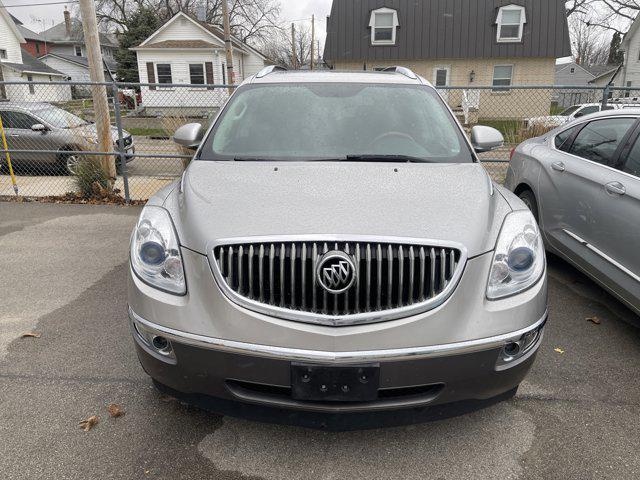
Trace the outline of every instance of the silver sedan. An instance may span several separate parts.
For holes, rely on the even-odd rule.
[[[640,306],[640,108],[602,112],[582,117],[542,136],[525,141],[514,150],[506,178],[506,186],[523,200],[533,212],[540,225],[546,248],[573,264],[638,313]]]

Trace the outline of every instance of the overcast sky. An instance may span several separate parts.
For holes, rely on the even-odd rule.
[[[64,4],[31,6],[28,4],[57,3],[62,0],[2,0],[9,12],[22,21],[26,27],[38,32],[43,30],[63,21]],[[280,0],[282,8],[280,21],[285,25],[296,19],[300,23],[305,23],[301,19],[310,18],[313,13],[316,17],[316,26],[318,37],[323,44],[326,31],[326,17],[329,13],[332,0]],[[74,4],[68,3],[69,10]]]

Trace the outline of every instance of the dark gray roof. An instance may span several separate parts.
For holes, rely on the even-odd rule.
[[[329,63],[338,60],[390,60],[519,57],[545,57],[557,58],[571,55],[571,49],[564,0],[334,0],[330,15],[327,20],[327,36],[324,57]],[[497,43],[496,38],[496,20],[499,7],[511,4],[525,6],[527,22],[524,27],[523,41],[518,43]],[[399,23],[396,46],[371,46],[369,24],[371,11],[383,7],[397,9]]]
[[[55,53],[50,53],[44,56],[58,57],[62,59],[88,68],[88,61],[87,57],[78,56],[65,54]],[[115,62],[105,59],[108,68],[113,72],[117,69],[117,65]]]
[[[27,51],[23,49],[21,50],[23,63],[15,63],[3,62],[2,65],[7,66],[15,70],[22,72],[35,72],[44,74],[59,75],[64,75],[64,74],[50,67],[38,59],[27,52]]]
[[[618,65],[594,65],[585,67],[590,73],[596,77],[602,76],[608,73],[613,73],[618,67]]]
[[[71,20],[72,24],[71,33],[67,34],[66,25],[64,22],[58,24],[42,32],[41,35],[48,41],[59,43],[84,43],[84,37],[82,23],[73,17]],[[99,33],[100,43],[108,46],[117,47],[117,43],[111,38],[111,35],[103,33]]]

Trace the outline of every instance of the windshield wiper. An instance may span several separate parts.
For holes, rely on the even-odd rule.
[[[373,154],[363,154],[361,155],[347,155],[346,158],[347,161],[361,162],[387,162],[410,163],[414,162],[418,163],[423,162],[429,162],[428,160],[423,158],[411,156],[403,155],[395,155]]]

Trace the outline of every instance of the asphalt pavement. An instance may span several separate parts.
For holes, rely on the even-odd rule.
[[[640,319],[563,261],[551,257],[549,270],[550,318],[545,339],[535,365],[514,399],[474,412],[444,420],[408,426],[338,433],[254,422],[213,414],[178,402],[157,393],[139,365],[128,330],[126,311],[126,279],[128,238],[140,209],[131,207],[86,206],[0,203],[0,407],[0,479],[178,479],[370,479],[374,478],[425,479],[630,479],[640,477],[640,383],[638,379],[640,344]],[[95,414],[100,420],[89,432],[82,431],[78,423]],[[118,418],[110,418],[106,407],[115,402],[127,413]],[[29,331],[38,337],[21,337]],[[597,316],[599,323],[586,320]]]

